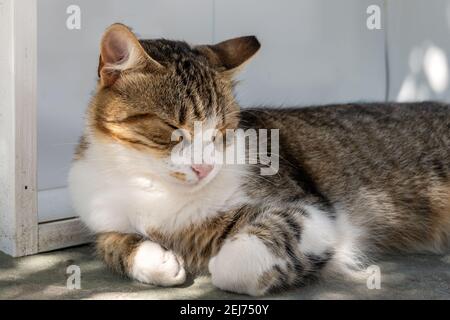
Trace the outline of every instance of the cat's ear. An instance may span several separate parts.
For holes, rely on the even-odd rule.
[[[139,41],[130,29],[126,26],[122,24],[116,23],[107,28],[102,38],[100,46],[100,54],[98,70],[98,75],[103,86],[112,86],[120,76],[123,71],[127,70],[145,68],[157,70],[164,68],[160,64],[149,56],[140,44]]]
[[[233,74],[237,71],[241,69],[244,64],[252,58],[261,46],[259,42],[255,36],[245,36],[227,40],[214,45],[210,45],[198,46],[197,49],[208,58],[209,62],[217,69],[229,74]]]

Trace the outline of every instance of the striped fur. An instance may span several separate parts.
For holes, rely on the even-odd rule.
[[[140,236],[136,234],[127,234],[115,232],[107,232],[107,233],[98,234],[96,244],[97,254],[102,257],[106,264],[116,272],[123,275],[129,275],[133,263],[133,259],[137,249],[144,239]]]

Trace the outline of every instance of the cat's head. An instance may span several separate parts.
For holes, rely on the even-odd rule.
[[[134,157],[149,160],[148,169],[162,179],[188,187],[204,185],[220,171],[220,165],[213,163],[181,163],[173,161],[174,148],[190,146],[195,139],[194,130],[196,124],[202,124],[203,134],[203,145],[216,144],[215,135],[225,134],[227,129],[235,129],[239,122],[239,108],[233,96],[233,76],[240,67],[256,53],[260,47],[258,40],[252,36],[236,38],[213,45],[205,45],[191,46],[184,42],[172,41],[163,39],[151,40],[138,40],[127,26],[120,24],[114,24],[107,29],[101,41],[101,49],[98,70],[99,80],[98,89],[89,109],[89,124],[93,133],[98,139],[117,144],[129,151]]]

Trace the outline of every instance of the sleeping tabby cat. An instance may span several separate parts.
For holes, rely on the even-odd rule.
[[[236,38],[214,45],[191,46],[183,42],[163,40],[139,40],[125,25],[115,24],[106,30],[101,42],[98,87],[88,109],[86,127],[76,153],[69,180],[74,207],[86,225],[97,234],[97,250],[108,266],[141,282],[164,286],[182,285],[188,274],[210,273],[214,285],[225,290],[253,295],[263,295],[276,290],[300,285],[319,275],[356,270],[363,265],[366,258],[380,252],[429,250],[437,253],[449,243],[450,229],[450,106],[432,102],[400,104],[354,104],[282,109],[269,108],[240,110],[233,95],[233,74],[258,51],[260,45],[255,36]],[[260,175],[259,164],[175,164],[171,162],[171,151],[178,142],[171,139],[173,130],[181,128],[191,133],[196,120],[223,133],[226,129],[279,129],[279,171],[273,175]]]

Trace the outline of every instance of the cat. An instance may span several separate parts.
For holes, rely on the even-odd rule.
[[[264,108],[240,109],[233,94],[234,76],[259,50],[260,44],[255,36],[235,38],[213,45],[191,46],[184,42],[161,39],[140,41],[126,25],[114,24],[105,31],[101,41],[97,89],[88,108],[84,133],[77,148],[69,175],[69,186],[75,210],[89,229],[97,235],[96,246],[98,253],[110,268],[141,282],[163,286],[182,285],[188,275],[210,274],[213,285],[223,290],[256,296],[303,285],[309,280],[327,275],[360,270],[368,260],[380,253],[422,251],[440,252],[448,246],[450,235],[450,106],[439,102],[350,104],[297,108]],[[240,129],[279,129],[278,141],[268,141],[267,145],[279,144],[277,171],[270,175],[260,174],[261,164],[173,164],[171,158],[172,150],[185,139],[173,140],[172,133],[181,128],[191,133],[196,121],[219,132]],[[249,150],[248,155],[259,150]]]

